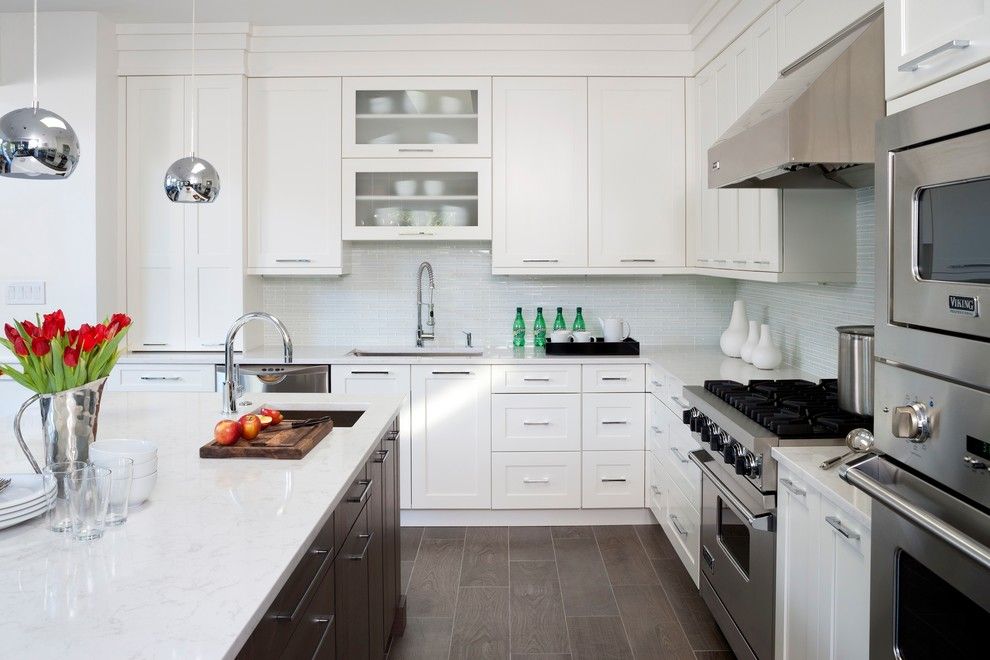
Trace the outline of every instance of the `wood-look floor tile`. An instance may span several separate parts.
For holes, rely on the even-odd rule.
[[[667,559],[676,557],[676,553],[659,524],[651,525],[639,525],[635,526],[637,534],[643,545],[649,559]]]
[[[675,660],[694,660],[694,652],[661,586],[657,585],[624,585],[612,587],[629,642],[635,658],[661,658]]]
[[[568,638],[556,563],[552,561],[512,561],[510,567],[511,649],[514,654],[565,653],[569,651]]]
[[[460,586],[509,586],[508,550],[508,527],[470,527],[466,531],[463,564],[461,570]]]
[[[450,647],[453,622],[453,618],[407,618],[404,635],[394,639],[388,656],[389,660],[440,660],[448,657]]]
[[[659,580],[633,527],[624,525],[620,526],[594,526],[594,532],[612,585],[630,585],[659,584]]]
[[[590,617],[568,617],[567,622],[571,645],[572,657],[576,660],[600,660],[633,658],[632,653],[624,632],[621,619],[616,616],[594,616]]]
[[[571,660],[572,656],[568,653],[556,654],[557,653],[537,654],[521,654],[513,653],[511,656],[511,660]]]
[[[401,594],[407,594],[411,576],[415,562],[413,561],[402,561],[401,564],[400,580]]]
[[[549,527],[511,527],[509,531],[509,557],[511,561],[523,561],[554,560],[554,554],[553,545]]]
[[[667,596],[681,625],[684,630],[693,649],[698,650],[728,650],[729,646],[690,577],[678,558],[672,559],[656,559],[652,562]]]
[[[421,527],[400,527],[400,537],[401,559],[404,561],[411,561],[415,560],[423,534],[424,529]]]
[[[423,538],[426,539],[464,539],[465,535],[465,527],[425,527]]]
[[[451,660],[503,660],[509,656],[510,630],[509,587],[462,587],[459,594],[451,642],[450,655]]]
[[[421,543],[419,552],[413,569],[407,594],[407,617],[453,617],[457,596],[464,542],[456,539],[430,539],[424,538]]]
[[[736,656],[731,650],[722,650],[720,651],[695,651],[695,660],[736,660]]]
[[[554,541],[564,609],[566,616],[588,616],[619,615],[602,558],[595,539],[559,539]]]
[[[553,526],[551,529],[553,539],[570,539],[593,538],[593,530],[591,526]]]

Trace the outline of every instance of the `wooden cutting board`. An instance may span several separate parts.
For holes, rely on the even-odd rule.
[[[295,428],[273,426],[263,431],[252,441],[242,439],[232,445],[221,445],[212,441],[201,447],[199,451],[200,458],[255,458],[300,459],[312,450],[333,428],[333,420],[328,420],[317,425]]]

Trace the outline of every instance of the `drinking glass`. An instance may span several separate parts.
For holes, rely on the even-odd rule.
[[[50,530],[56,532],[68,531],[71,527],[71,520],[68,503],[68,494],[66,486],[66,476],[72,472],[86,467],[88,463],[79,461],[52,462],[43,469],[45,483],[55,482],[56,486],[53,502],[47,513],[47,522]]]
[[[73,537],[79,540],[90,540],[102,537],[104,530],[110,497],[111,477],[111,469],[104,467],[88,465],[82,468],[69,473],[66,477],[66,482]]]
[[[134,462],[132,458],[126,457],[103,458],[94,460],[94,465],[111,469],[111,480],[108,509],[105,524],[109,526],[117,526],[126,522],[128,515],[128,504],[133,476]]]

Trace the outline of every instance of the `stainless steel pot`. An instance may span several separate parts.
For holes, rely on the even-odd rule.
[[[874,351],[874,326],[861,326],[841,326],[836,328],[839,334],[838,359],[838,402],[841,409],[848,412],[862,415],[873,416]]]

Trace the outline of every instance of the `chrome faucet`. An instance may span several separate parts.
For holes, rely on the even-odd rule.
[[[250,312],[237,319],[231,326],[227,334],[225,344],[225,380],[223,385],[222,402],[222,413],[229,414],[237,412],[236,401],[238,393],[237,384],[238,378],[236,365],[234,361],[234,340],[239,330],[250,321],[257,320],[269,321],[280,332],[283,344],[284,354],[284,360],[287,364],[292,362],[293,352],[292,340],[284,323],[274,316],[264,312]]]
[[[433,298],[435,287],[434,275],[432,265],[428,262],[423,261],[420,265],[417,275],[417,322],[416,347],[423,347],[423,340],[435,340],[435,323]],[[424,305],[422,293],[422,283],[424,271],[428,274],[430,296],[429,303],[425,304],[428,308],[428,316],[426,324],[432,330],[428,333],[423,331],[423,322],[422,313]]]

